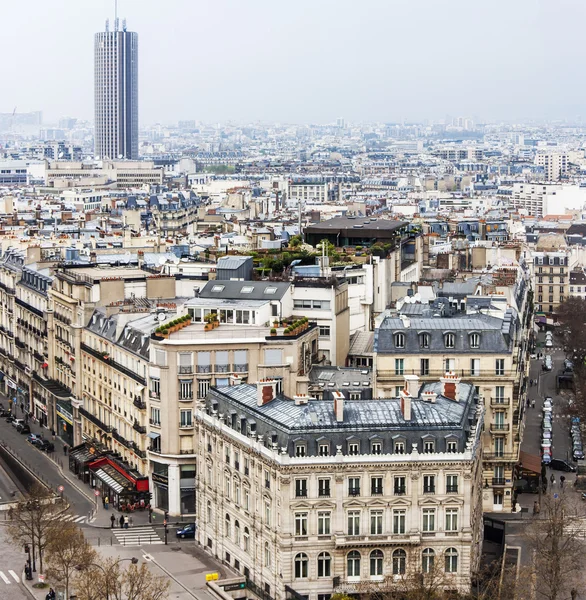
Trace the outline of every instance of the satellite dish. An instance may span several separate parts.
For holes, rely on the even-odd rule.
[[[122,159],[124,158],[122,154],[119,154],[118,157],[118,159]]]
[[[61,151],[58,155],[58,158],[62,158],[64,155],[63,151],[62,153]]]
[[[166,262],[166,258],[163,256],[161,256],[158,260],[158,264],[161,266],[165,264]]]
[[[158,320],[161,322],[165,320],[166,318],[166,314],[162,312],[160,312],[157,316]]]

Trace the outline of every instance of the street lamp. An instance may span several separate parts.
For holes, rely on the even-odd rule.
[[[113,563],[108,570],[101,565],[97,563],[90,563],[84,567],[78,566],[78,569],[81,570],[90,566],[96,567],[100,569],[104,573],[105,577],[106,595],[106,600],[110,600],[109,589],[109,570],[118,565],[122,562],[127,561],[131,561],[131,563],[135,565],[140,561],[135,557],[130,558],[122,558]],[[72,597],[75,600],[75,596]]]

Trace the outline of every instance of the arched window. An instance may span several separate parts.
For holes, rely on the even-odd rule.
[[[234,478],[234,483],[233,487],[234,491],[234,501],[237,506],[240,506],[241,500],[241,489],[239,480],[235,479]]]
[[[264,563],[265,567],[270,567],[271,565],[271,557],[270,550],[268,542],[265,542],[264,549]]]
[[[445,573],[456,573],[458,570],[458,551],[454,548],[448,548],[445,552]]]
[[[309,562],[307,554],[303,553],[300,553],[295,556],[294,562],[295,570],[295,578],[308,578],[308,562]]]
[[[360,577],[361,567],[361,556],[359,552],[354,550],[347,554],[347,573],[348,577]]]
[[[396,333],[395,336],[395,347],[398,348],[404,348],[405,346],[405,335],[402,333]]]
[[[402,549],[398,549],[393,552],[392,559],[393,571],[393,575],[401,575],[405,574],[406,570],[406,551]]]
[[[378,550],[373,550],[370,554],[370,576],[383,576],[383,558],[384,556],[382,551],[377,549]]]
[[[430,334],[425,332],[424,332],[420,334],[419,338],[420,344],[420,348],[424,349],[428,349],[430,346]]]
[[[243,538],[244,542],[244,550],[245,552],[249,552],[250,546],[250,536],[248,527],[245,527],[244,530]]]
[[[226,513],[225,520],[225,536],[229,539],[231,539],[231,524],[230,515]]]
[[[480,347],[480,334],[478,333],[471,333],[469,337],[470,345],[471,349],[479,349]]]
[[[207,519],[210,524],[212,520],[212,508],[211,501],[208,500],[207,505]]]
[[[433,571],[435,558],[435,552],[432,548],[427,548],[422,551],[422,569],[423,573],[429,573]]]
[[[235,523],[234,527],[235,535],[235,544],[239,546],[240,544],[240,525],[238,520],[236,520]]]
[[[451,349],[455,348],[455,337],[454,333],[447,332],[449,333],[445,333],[444,337],[445,347]]]
[[[322,578],[331,576],[331,555],[327,552],[321,552],[317,558],[317,563],[318,577]]]

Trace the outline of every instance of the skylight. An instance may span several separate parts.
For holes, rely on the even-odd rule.
[[[243,286],[241,289],[241,293],[245,294],[249,294],[253,292],[254,290],[254,286]]]
[[[276,294],[277,290],[277,288],[273,286],[270,286],[266,288],[265,287],[264,294],[271,295],[272,295]]]
[[[223,285],[214,285],[213,287],[212,285],[211,292],[214,293],[218,293],[223,291],[225,286]]]

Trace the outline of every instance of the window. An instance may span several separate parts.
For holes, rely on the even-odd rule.
[[[254,286],[243,286],[240,291],[241,294],[249,294],[253,292],[254,290]]]
[[[283,349],[272,349],[274,348],[269,349],[267,348],[264,352],[264,365],[283,365]]]
[[[298,457],[303,457],[307,455],[307,447],[305,443],[296,443],[295,448],[295,455]]]
[[[240,525],[238,520],[236,520],[235,523],[234,530],[235,534],[235,538],[234,541],[236,545],[240,546]]]
[[[360,495],[360,478],[358,477],[352,477],[348,478],[348,495],[351,496],[356,496]]]
[[[423,445],[423,452],[426,453],[433,453],[434,451],[435,444],[433,440],[424,440]]]
[[[358,455],[359,453],[359,443],[357,442],[352,442],[348,443],[348,454],[351,455]]]
[[[392,555],[392,559],[393,575],[401,575],[405,574],[406,570],[406,552],[402,549],[396,549]]]
[[[155,378],[151,379],[151,397],[160,398],[160,379],[153,379]]]
[[[225,286],[223,285],[214,285],[213,287],[212,285],[211,292],[214,293],[219,293],[223,291]]]
[[[493,485],[504,485],[505,483],[505,475],[504,466],[502,465],[498,465],[494,467],[493,476]]]
[[[265,523],[270,526],[271,522],[271,505],[269,501],[265,501]]]
[[[188,399],[193,399],[192,381],[190,380],[179,380],[179,400]]]
[[[402,390],[404,386],[398,385],[400,386],[395,386],[395,392],[394,396],[395,398],[399,398],[401,394],[401,390]]]
[[[370,535],[381,535],[383,528],[383,510],[372,510],[370,513]]]
[[[405,443],[402,441],[396,441],[394,444],[394,453],[399,454],[404,454],[405,452]]]
[[[373,454],[380,455],[382,452],[382,442],[372,442],[371,445],[371,453]]]
[[[319,336],[322,337],[330,337],[330,326],[326,326],[320,325],[319,328]]]
[[[158,408],[151,407],[151,413],[150,424],[159,426],[161,425],[160,414],[160,409]]]
[[[277,290],[277,288],[273,286],[269,286],[267,287],[266,287],[263,293],[267,295],[272,295],[276,294]]]
[[[421,376],[425,376],[429,375],[429,359],[425,358],[421,358],[423,359],[420,359],[420,374]]]
[[[264,473],[265,487],[266,489],[270,489],[270,474],[268,470],[265,470]]]
[[[422,527],[422,531],[427,533],[435,531],[435,509],[423,509],[422,513],[423,519]]]
[[[504,457],[504,443],[505,441],[503,437],[495,437],[494,440],[494,452],[496,457]]]
[[[375,477],[371,477],[371,495],[381,495],[383,492],[383,478],[379,476]]]
[[[495,389],[495,402],[498,403],[504,403],[505,401],[505,387],[503,386],[496,386]]]
[[[428,349],[430,345],[430,334],[428,333],[421,333],[419,337],[420,341],[420,347],[423,349]]]
[[[470,346],[472,349],[476,349],[480,348],[480,334],[478,333],[471,333],[470,336]]]
[[[361,569],[361,554],[355,550],[348,553],[347,558],[347,575],[349,578],[352,577],[359,578]]]
[[[317,561],[318,578],[331,577],[331,555],[327,552],[321,552],[318,556]]]
[[[446,478],[446,493],[458,493],[458,476],[456,475],[447,475]]]
[[[479,376],[480,374],[480,359],[471,359],[470,362],[470,375],[473,376]]]
[[[395,359],[395,375],[403,375],[404,373],[404,359],[400,358],[402,359]]]
[[[296,479],[295,482],[295,493],[296,497],[307,497],[307,479]]]
[[[393,534],[405,534],[406,510],[402,509],[393,510]]]
[[[496,359],[495,364],[495,374],[498,375],[504,375],[505,373],[505,360],[503,359]]]
[[[250,535],[248,527],[245,527],[244,530],[243,538],[244,544],[244,551],[249,553],[250,549]]]
[[[395,347],[398,348],[404,348],[405,346],[405,335],[402,333],[399,333],[395,334]]]
[[[362,396],[361,392],[357,391],[359,392],[353,391],[355,392],[349,392],[349,400],[360,400]]]
[[[458,570],[458,551],[454,548],[448,548],[445,552],[445,573],[456,573]]]
[[[266,567],[270,567],[271,565],[271,555],[269,546],[268,542],[265,542],[264,551],[264,566]]]
[[[394,491],[394,495],[404,495],[406,492],[406,476],[394,476],[394,485],[393,489]]]
[[[360,535],[360,511],[353,511],[348,511],[348,535]]]
[[[370,555],[370,577],[381,577],[383,574],[383,552],[377,549],[372,551]]]
[[[230,515],[226,513],[225,520],[225,536],[229,539],[231,539],[231,524]]]
[[[331,535],[331,513],[328,511],[318,511],[318,535]]]
[[[189,428],[193,426],[192,419],[192,411],[190,410],[180,410],[180,428]]]
[[[306,511],[301,513],[295,513],[295,536],[307,536],[307,530],[308,514]]]
[[[444,338],[445,348],[451,349],[455,348],[455,335],[452,333],[445,333]]]
[[[192,353],[179,353],[179,365],[178,372],[181,374],[189,374],[193,372],[193,360]]]
[[[423,480],[423,492],[426,493],[435,493],[435,475],[424,475]]]
[[[454,532],[458,531],[458,509],[446,509],[445,514],[445,532]]]
[[[434,550],[430,548],[427,548],[422,551],[422,569],[423,573],[427,574],[432,572],[434,568],[435,554]]]
[[[321,497],[329,497],[330,495],[330,479],[328,478],[319,478],[318,481],[318,495]]]
[[[448,358],[444,360],[444,371],[447,372],[454,372],[455,370],[455,359],[452,358]]]
[[[202,399],[206,398],[207,394],[208,394],[211,383],[209,379],[201,379],[197,381],[198,385],[198,399]]]
[[[318,452],[319,456],[329,456],[329,443],[320,443],[318,447]]]

